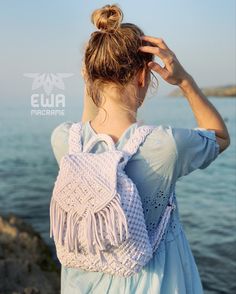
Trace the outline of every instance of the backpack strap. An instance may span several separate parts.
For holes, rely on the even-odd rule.
[[[120,164],[121,167],[124,168],[128,161],[137,151],[140,146],[145,140],[148,135],[157,127],[155,126],[144,125],[136,128],[134,132],[125,144],[122,150],[124,153],[124,159]]]
[[[75,154],[78,153],[82,152],[82,144],[81,140],[82,126],[82,122],[76,122],[78,123],[73,123],[69,131],[69,142],[68,140],[69,146],[69,153]]]
[[[89,152],[97,142],[101,141],[105,141],[108,146],[109,150],[111,150],[111,151],[116,149],[115,146],[114,142],[110,136],[106,134],[102,134],[102,133],[100,134],[95,135],[97,136],[92,137],[84,147],[83,151],[85,152]]]
[[[105,134],[99,134],[96,136],[91,138],[84,148],[82,148],[81,136],[82,128],[82,122],[76,122],[78,123],[73,123],[69,131],[69,153],[74,153],[72,154],[83,152],[81,151],[89,152],[95,144],[99,141],[106,141],[110,151],[115,149],[115,145],[112,139],[109,135]],[[134,132],[128,140],[122,150],[126,155],[123,162],[122,160],[122,165],[126,166],[125,165],[128,161],[137,151],[139,147],[144,141],[148,135],[152,132],[155,126],[150,126],[144,125],[136,128]]]
[[[76,153],[85,152],[89,152],[97,142],[101,141],[105,141],[109,148],[109,150],[115,150],[115,145],[112,139],[109,135],[105,134],[96,134],[98,135],[92,137],[85,146],[82,146],[82,142],[81,138],[82,132],[82,122],[76,122],[78,123],[73,123],[69,131],[69,153],[76,154]]]

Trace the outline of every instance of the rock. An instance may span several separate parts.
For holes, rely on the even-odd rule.
[[[48,247],[42,239],[39,234],[34,231],[31,226],[27,224],[19,218],[13,215],[6,217],[0,216],[0,294],[56,294],[60,293],[60,277],[59,270],[52,258],[51,253]]]
[[[24,294],[39,294],[40,293],[38,289],[36,288],[27,288],[24,290]]]

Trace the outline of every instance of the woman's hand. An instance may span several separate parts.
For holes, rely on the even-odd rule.
[[[153,54],[160,58],[163,62],[165,66],[161,67],[158,63],[152,61],[148,63],[148,67],[152,70],[156,71],[165,81],[171,84],[181,86],[182,83],[190,77],[178,60],[174,53],[170,50],[166,44],[162,39],[153,37],[146,36],[142,36],[141,39],[144,41],[148,41],[148,42],[153,44],[153,46],[141,46],[139,49],[140,51]]]
[[[162,39],[147,36],[143,36],[141,39],[150,42],[154,46],[144,46],[140,47],[140,51],[154,54],[160,58],[164,62],[165,66],[161,67],[158,63],[154,62],[149,62],[148,65],[150,69],[155,71],[166,81],[171,84],[178,85],[182,90],[184,94],[187,98],[189,102],[198,124],[198,127],[203,128],[210,130],[214,130],[216,135],[216,139],[220,147],[220,153],[228,147],[230,143],[230,139],[228,131],[223,119],[214,106],[205,96],[201,90],[197,85],[191,76],[187,73],[179,62],[175,55],[168,47]]]

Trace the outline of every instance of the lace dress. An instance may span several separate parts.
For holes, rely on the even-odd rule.
[[[160,125],[148,136],[137,152],[126,165],[125,170],[127,174],[137,186],[142,202],[146,224],[149,236],[152,237],[156,226],[168,201],[169,191],[173,189],[178,179],[199,168],[204,169],[219,155],[219,146],[216,141],[214,131],[209,131],[197,128],[193,129],[174,128]],[[61,294],[68,294],[102,294],[155,294],[203,294],[202,286],[197,267],[188,242],[179,219],[178,204],[174,197],[176,208],[173,212],[166,233],[162,239],[158,249],[149,262],[139,273],[127,278],[114,276],[100,272],[89,272],[78,269],[61,267]],[[51,143],[56,160],[59,164],[62,157],[68,150],[68,142],[69,130],[72,122],[64,122],[54,129],[51,138]],[[136,122],[129,126],[122,135],[116,145],[117,149],[121,149],[140,123]],[[82,129],[82,144],[86,144],[91,137],[96,135],[89,122],[85,122]],[[91,152],[96,153],[103,152],[107,147],[105,142],[101,141],[94,146]]]

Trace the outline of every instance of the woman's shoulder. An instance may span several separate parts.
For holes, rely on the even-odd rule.
[[[177,154],[176,145],[173,136],[172,131],[172,127],[169,125],[148,125],[154,127],[152,131],[146,138],[144,142],[140,147],[138,151],[135,155],[133,159],[143,159],[151,167],[152,171],[158,174],[162,173],[167,177],[171,177],[173,173],[175,163],[177,159]]]
[[[161,139],[165,140],[166,139],[171,138],[173,137],[172,132],[172,128],[173,130],[172,126],[168,125],[164,125],[163,124],[159,125],[149,125],[154,128],[153,129],[153,130],[150,135],[149,138],[155,139],[157,136]]]
[[[144,147],[157,148],[162,148],[164,147],[166,151],[175,151],[176,147],[176,146],[173,134],[173,128],[169,125],[164,125],[160,124],[162,125],[152,125],[150,126],[154,127],[152,132],[148,135],[145,141]]]
[[[52,130],[51,137],[51,142],[52,146],[65,143],[67,144],[68,142],[70,130],[73,124],[78,124],[78,123],[82,124],[82,136],[83,136],[87,137],[87,133],[89,133],[89,131],[88,122],[76,121],[66,121],[61,123]]]
[[[89,131],[88,125],[86,122],[76,121],[65,121],[56,126],[52,131],[51,136],[51,144],[53,152],[59,164],[61,157],[68,152],[69,146],[69,138],[70,130],[73,124],[80,123],[82,123],[82,141],[87,140],[91,135]]]
[[[54,128],[51,134],[51,141],[52,145],[55,145],[58,140],[60,141],[64,138],[68,138],[69,134],[69,131],[71,127],[74,122],[70,121],[66,121],[61,123]]]
[[[52,133],[51,134],[51,144],[54,155],[59,165],[62,156],[68,152],[68,145],[69,135],[69,131],[71,127],[74,122],[70,121],[66,121],[66,122],[61,123],[53,129]]]

